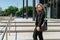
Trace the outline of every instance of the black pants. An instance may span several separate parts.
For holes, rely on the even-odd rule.
[[[38,35],[39,39],[39,40],[43,40],[42,32],[38,32],[35,28],[33,35],[33,40],[38,40],[37,37]]]

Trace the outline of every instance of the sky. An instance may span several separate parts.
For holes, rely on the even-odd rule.
[[[15,6],[19,8],[23,7],[23,0],[0,0],[0,6],[3,10],[8,8],[10,6]],[[28,5],[31,6],[32,6],[32,0],[28,0]],[[36,0],[36,6],[38,4],[38,0]],[[26,7],[26,2],[24,3],[25,5]],[[27,0],[25,0],[25,1],[26,1]]]

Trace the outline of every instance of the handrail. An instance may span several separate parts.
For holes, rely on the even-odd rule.
[[[17,36],[16,25],[16,21],[15,24],[15,29],[16,33],[15,36],[15,40],[17,40]]]
[[[10,22],[11,17],[12,19],[12,15],[11,13],[9,20],[8,18],[8,22],[6,26],[5,25],[5,29],[2,36],[1,40],[5,39],[4,38],[5,33],[7,32],[7,28]]]
[[[2,31],[5,27],[5,26],[1,29]],[[1,32],[0,35],[2,34]]]

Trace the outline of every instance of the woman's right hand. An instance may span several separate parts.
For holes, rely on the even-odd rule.
[[[37,31],[40,31],[40,27],[38,26],[36,27]]]

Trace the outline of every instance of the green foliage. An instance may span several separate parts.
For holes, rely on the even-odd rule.
[[[11,12],[14,17],[15,15],[18,10],[18,8],[16,7],[10,6],[6,9],[5,10],[4,12],[7,17],[9,14],[10,16]]]
[[[18,10],[18,8],[13,6],[9,6],[8,8],[3,11],[4,15],[7,16],[11,14],[11,12],[13,16],[17,16],[21,17],[23,14],[23,10],[24,12],[24,16],[26,16],[26,7],[23,8],[25,9],[21,8]],[[31,17],[32,17],[33,9],[33,7],[32,6],[28,6],[28,16]],[[20,10],[20,11],[19,12],[19,10]]]
[[[0,16],[3,16],[4,12],[0,6]]]
[[[28,6],[28,16],[31,17],[33,12],[33,7],[32,6]],[[24,14],[26,14],[26,7],[23,8],[25,9],[21,8],[20,11],[21,16],[23,14],[23,10],[24,10]]]
[[[15,15],[16,16],[18,17],[19,15],[19,18],[21,14],[20,11],[17,11]]]

